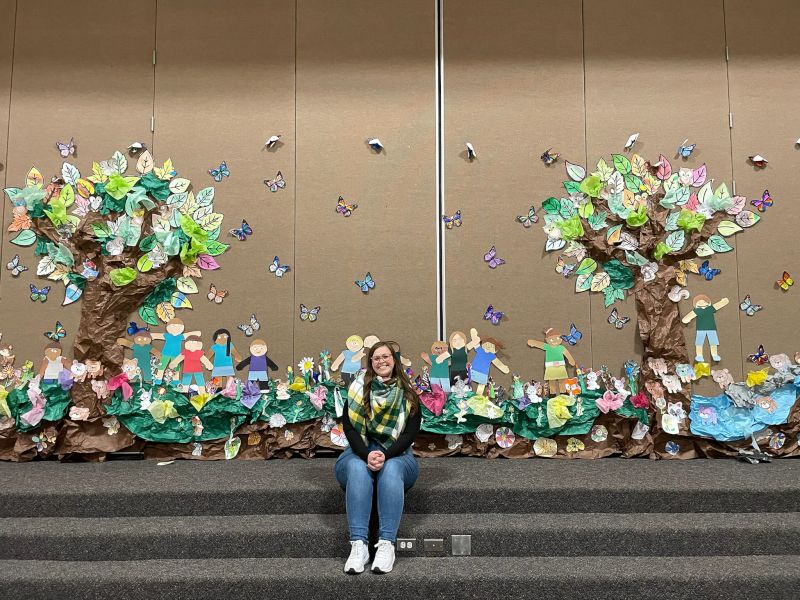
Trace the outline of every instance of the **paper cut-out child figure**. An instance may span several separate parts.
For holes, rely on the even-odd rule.
[[[471,380],[479,385],[476,390],[476,395],[482,396],[486,385],[488,381],[489,372],[492,364],[503,373],[508,373],[509,369],[496,355],[497,351],[503,349],[504,345],[496,339],[489,337],[482,338],[478,336],[477,330],[473,328],[470,333],[472,340],[478,340],[479,345],[475,350],[471,365]]]
[[[694,310],[683,317],[682,322],[686,325],[694,319],[696,320],[696,328],[695,347],[696,351],[695,362],[704,362],[703,353],[704,342],[708,338],[712,360],[718,363],[721,359],[718,350],[719,343],[714,314],[729,303],[729,298],[723,298],[713,304],[708,296],[699,293],[693,299]]]
[[[450,362],[449,358],[440,363],[436,360],[438,356],[447,352],[448,347],[445,341],[436,341],[432,344],[430,354],[426,353],[421,353],[421,359],[431,367],[429,375],[430,384],[440,386],[445,393],[450,393],[450,379],[449,374]]]
[[[462,381],[466,381],[468,377],[467,371],[468,353],[480,344],[480,340],[474,337],[468,344],[466,334],[460,331],[456,331],[450,334],[448,351],[439,355],[436,360],[439,364],[450,358],[450,365],[449,370],[451,383],[454,385],[456,381],[456,377],[460,377]]]
[[[242,359],[242,357],[233,345],[230,332],[226,329],[218,329],[212,336],[214,343],[209,349],[206,355],[210,360],[213,356],[213,366],[211,374],[212,379],[218,377],[223,378],[223,384],[227,383],[229,377],[235,377],[234,364],[234,359],[238,364]]]
[[[201,338],[197,335],[192,334],[185,336],[184,347],[179,356],[174,358],[169,364],[169,367],[174,370],[178,365],[183,364],[183,370],[182,385],[185,392],[191,384],[193,379],[199,388],[204,387],[205,383],[203,372],[203,367],[210,371],[213,367],[213,363],[203,354],[203,343]]]
[[[181,355],[184,340],[190,336],[201,336],[201,331],[194,331],[186,332],[183,321],[178,318],[173,318],[165,325],[166,333],[152,332],[151,335],[152,340],[163,340],[164,344],[161,354],[161,360],[158,372],[156,375],[156,383],[160,383],[163,377],[165,368],[176,358]]]
[[[350,335],[346,341],[346,349],[339,354],[331,366],[331,371],[337,371],[341,365],[341,376],[345,384],[345,387],[349,387],[355,379],[356,375],[361,370],[361,358],[365,355],[364,350],[364,341],[359,335]]]
[[[236,365],[236,369],[240,370],[247,366],[249,367],[248,377],[248,381],[258,381],[260,390],[269,388],[269,380],[268,369],[273,370],[278,370],[278,365],[267,356],[268,348],[267,343],[261,339],[254,339],[250,345],[250,355]]]
[[[59,383],[59,377],[64,370],[69,371],[70,364],[68,360],[62,356],[63,350],[61,344],[56,341],[52,341],[45,346],[44,357],[39,369],[38,373],[41,378],[42,384]]]
[[[568,349],[564,347],[560,332],[553,328],[549,328],[544,331],[545,341],[529,339],[526,344],[530,347],[542,349],[545,353],[545,367],[544,378],[553,394],[557,389],[559,394],[567,392],[566,381],[569,377],[566,366],[566,362],[575,367],[576,363]]]
[[[133,358],[137,361],[137,365],[140,372],[143,383],[150,384],[153,382],[153,377],[151,361],[150,359],[151,355],[159,356],[159,351],[152,346],[152,337],[149,331],[143,329],[137,331],[133,336],[133,342],[125,338],[117,338],[117,344],[131,350]]]

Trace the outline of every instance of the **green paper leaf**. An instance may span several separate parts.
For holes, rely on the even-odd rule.
[[[578,206],[578,214],[583,218],[588,220],[590,216],[594,213],[594,207],[590,200]]]
[[[603,267],[604,271],[608,274],[611,280],[611,286],[616,289],[622,290],[632,288],[634,284],[634,278],[632,270],[616,259],[612,259],[604,264]]]
[[[137,264],[137,268],[139,271],[144,273],[152,270],[153,266],[152,262],[147,254],[144,254],[138,259]]]
[[[678,212],[669,212],[665,220],[665,224],[664,226],[666,231],[674,231],[678,229],[678,223],[677,223],[680,213]]]
[[[177,290],[185,294],[189,294],[198,293],[198,289],[197,285],[195,281],[189,277],[180,277],[177,281]]]
[[[631,173],[629,173],[624,175],[623,179],[625,184],[626,189],[630,191],[635,194],[639,194],[643,191],[639,188],[643,185],[642,179]]]
[[[79,170],[75,166],[65,161],[62,165],[61,175],[67,185],[76,185],[81,176]]]
[[[109,178],[105,185],[105,193],[115,200],[121,201],[134,186],[138,179],[137,177],[124,177],[114,172]]]
[[[567,174],[570,179],[576,182],[581,182],[586,176],[586,172],[585,168],[579,165],[568,162],[570,161],[565,161],[565,165]]]
[[[212,231],[217,228],[220,227],[223,220],[223,215],[220,213],[216,213],[212,212],[199,219],[198,224],[207,232]]]
[[[602,181],[597,175],[591,175],[583,180],[580,184],[580,191],[591,198],[598,198],[604,186]]]
[[[666,244],[673,253],[680,251],[683,247],[685,243],[685,232],[681,230],[677,230],[669,235],[665,240]]]
[[[622,224],[618,224],[613,226],[609,227],[606,233],[606,240],[608,244],[613,245],[619,242],[621,234]]]
[[[593,276],[590,272],[585,274],[579,275],[576,278],[575,289],[576,293],[584,292],[589,290],[592,282]]]
[[[653,252],[653,257],[655,261],[659,261],[667,254],[671,251],[670,247],[666,243],[662,242],[658,242]]]
[[[724,239],[721,235],[711,235],[708,240],[708,244],[715,252],[720,253],[724,253],[732,251],[733,249]]]
[[[136,185],[127,195],[125,201],[125,211],[129,216],[133,216],[139,209],[151,210],[155,207],[155,203],[149,198],[145,189]]]
[[[642,255],[639,252],[626,250],[625,253],[626,260],[630,265],[637,266],[641,266],[647,264],[648,260]]]
[[[597,164],[597,169],[595,173],[603,182],[607,181],[613,172],[613,170],[606,162],[602,157]]]
[[[626,218],[626,222],[628,226],[632,228],[636,228],[640,227],[645,224],[648,220],[648,216],[646,210],[646,205],[642,205],[638,210],[634,211],[630,211]]]
[[[172,294],[170,302],[175,308],[186,309],[193,309],[191,301],[187,298],[185,294],[179,291],[177,291]]]
[[[584,230],[579,216],[577,215],[565,220],[557,225],[563,239],[569,241],[576,239],[584,235]]]
[[[612,154],[613,163],[616,170],[623,175],[631,173],[632,167],[630,162],[626,156],[619,154]]]
[[[603,289],[604,299],[604,307],[608,308],[610,306],[619,300],[624,300],[625,295],[623,290],[614,288],[609,286]]]
[[[152,172],[148,172],[142,176],[139,182],[152,196],[158,200],[162,201],[170,196],[169,182],[161,180]]]
[[[575,205],[571,200],[566,198],[562,198],[559,203],[559,215],[564,219],[568,219],[576,214]]]
[[[206,253],[212,256],[217,256],[222,254],[229,249],[229,245],[217,241],[211,240],[206,245],[207,248]]]
[[[542,205],[543,211],[548,214],[558,214],[560,209],[560,203],[558,199],[551,197],[544,201]]]
[[[682,209],[677,220],[677,224],[679,228],[688,233],[692,230],[699,232],[701,231],[706,220],[703,214],[684,209]]]
[[[139,249],[143,252],[150,252],[158,243],[158,238],[154,235],[149,235],[141,239],[139,243]]]
[[[609,209],[616,215],[623,219],[626,218],[630,211],[624,204],[623,201],[624,196],[623,193],[615,193],[610,195],[607,201]]]
[[[112,269],[109,273],[109,277],[113,285],[120,287],[126,286],[135,280],[137,276],[136,270],[130,267]]]
[[[196,202],[198,206],[210,206],[214,200],[215,191],[213,187],[206,187],[198,192],[196,195]]]
[[[138,312],[143,321],[148,324],[156,327],[159,323],[156,312],[155,307],[149,306],[144,305],[140,307]]]
[[[706,243],[702,243],[697,246],[696,252],[697,257],[704,257],[713,255],[716,252]]]
[[[95,237],[102,241],[109,239],[113,237],[110,228],[107,223],[92,222],[91,225]]]
[[[728,237],[734,235],[739,232],[743,231],[743,229],[733,222],[728,220],[724,220],[719,223],[717,229],[718,233],[723,236]]]
[[[607,225],[606,219],[609,214],[605,211],[595,211],[592,215],[588,217],[588,221],[590,226],[594,231],[598,231],[606,227]]]
[[[590,258],[585,258],[578,267],[575,272],[578,275],[593,273],[597,268],[597,263],[594,259]]]
[[[565,189],[568,194],[572,194],[580,192],[580,184],[576,182],[572,181],[563,181],[563,185]]]
[[[33,245],[36,241],[36,235],[31,229],[27,229],[19,232],[15,237],[10,240],[11,243],[22,247],[27,247]]]
[[[173,278],[167,278],[158,283],[150,294],[147,295],[142,303],[146,306],[150,306],[154,309],[159,304],[163,302],[167,302],[177,287],[177,281]]]

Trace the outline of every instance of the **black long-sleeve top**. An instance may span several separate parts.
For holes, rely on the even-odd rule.
[[[406,421],[404,429],[395,442],[388,448],[384,450],[385,460],[402,455],[413,443],[420,429],[421,423],[421,411],[418,409],[415,414],[409,417]],[[359,433],[352,424],[349,418],[347,405],[345,406],[341,419],[344,432],[351,448],[353,452],[366,462],[369,452],[368,447]]]

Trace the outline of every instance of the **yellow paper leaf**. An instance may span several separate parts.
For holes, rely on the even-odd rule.
[[[96,183],[103,183],[108,180],[108,176],[104,174],[100,165],[98,162],[93,162],[92,167],[92,175],[88,178],[91,182]]]
[[[40,171],[36,167],[32,167],[28,173],[26,177],[26,187],[34,187],[41,188],[43,184],[43,177]]]
[[[93,183],[85,179],[82,178],[77,180],[76,186],[77,190],[77,194],[83,198],[87,199],[94,194],[95,190]]]
[[[685,260],[679,261],[679,269],[684,271],[688,271],[694,273],[699,274],[699,267],[697,263],[694,259]]]
[[[156,307],[156,313],[158,317],[162,322],[166,323],[170,320],[175,317],[175,308],[168,302],[161,302]]]
[[[55,263],[55,268],[52,272],[47,275],[47,278],[54,281],[61,281],[65,280],[70,272],[70,269],[64,265],[60,263]]]
[[[155,167],[154,171],[157,177],[162,180],[170,180],[173,176],[172,170],[174,170],[173,165],[170,157],[165,162],[162,167]]]
[[[633,174],[641,178],[643,178],[648,172],[646,166],[646,162],[639,154],[634,154],[630,160]]]
[[[599,272],[594,275],[590,288],[592,292],[599,292],[607,288],[610,284],[610,277],[607,273],[603,272]]]
[[[623,189],[623,205],[630,210],[635,210],[635,206],[636,202],[634,193],[627,189]]]

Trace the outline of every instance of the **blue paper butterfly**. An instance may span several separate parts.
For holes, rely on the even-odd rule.
[[[576,327],[573,322],[570,326],[570,331],[569,335],[561,335],[562,340],[572,346],[576,345],[579,340],[582,339],[583,335]]]
[[[215,181],[220,182],[223,177],[229,177],[229,171],[226,164],[226,161],[223,161],[220,165],[218,169],[209,169],[208,172],[214,179]]]
[[[370,272],[367,272],[363,280],[356,280],[355,283],[360,288],[363,293],[368,293],[370,289],[375,288],[375,282]]]
[[[688,140],[687,138],[678,148],[676,154],[683,158],[688,158],[692,153],[696,146],[696,144],[687,145]]]
[[[699,268],[699,274],[705,277],[706,281],[711,281],[717,275],[721,274],[721,269],[715,268],[710,268],[708,260],[705,260]]]
[[[127,335],[133,336],[142,331],[149,331],[149,327],[145,326],[140,326],[135,322],[129,322],[129,326],[127,328]]]
[[[46,302],[51,286],[46,286],[41,289],[37,289],[37,287],[30,283],[30,290],[31,292],[30,297],[33,302],[39,300],[42,302]]]

